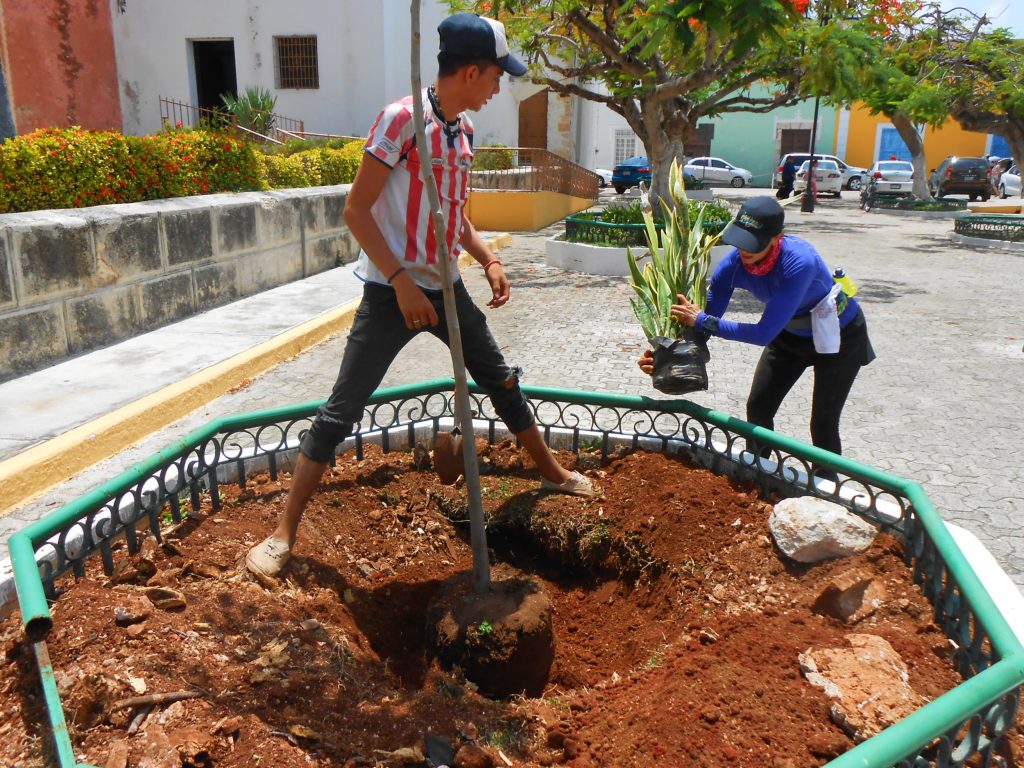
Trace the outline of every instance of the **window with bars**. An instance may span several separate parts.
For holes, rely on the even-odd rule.
[[[636,137],[632,130],[628,129],[616,129],[614,141],[614,162],[616,165],[622,162],[626,159],[636,154]]]
[[[317,36],[275,36],[277,68],[277,89],[319,89]]]

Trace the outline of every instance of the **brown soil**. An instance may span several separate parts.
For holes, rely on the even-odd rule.
[[[363,462],[345,455],[328,475],[307,511],[294,558],[276,589],[253,582],[240,567],[245,551],[273,528],[289,481],[255,478],[247,489],[223,488],[225,508],[193,515],[159,546],[150,538],[139,555],[115,552],[116,574],[109,580],[94,563],[54,606],[55,625],[48,642],[78,756],[95,765],[250,767],[423,765],[424,734],[430,730],[458,747],[474,742],[499,766],[723,766],[795,768],[821,765],[853,744],[829,718],[829,700],[798,671],[797,655],[811,647],[837,647],[850,631],[884,636],[909,665],[911,686],[922,696],[935,698],[960,682],[948,661],[948,644],[902,562],[900,544],[884,534],[861,556],[809,566],[784,562],[767,537],[768,504],[755,492],[673,457],[641,453],[579,459],[606,490],[597,502],[537,492],[537,477],[514,447],[506,443],[482,449],[482,483],[496,580],[512,566],[539,582],[551,600],[557,649],[552,674],[541,697],[487,700],[459,672],[442,669],[426,649],[426,607],[436,592],[472,569],[463,490],[439,484],[422,455],[369,453]],[[15,617],[0,624],[6,655],[0,694],[0,765],[42,765],[41,710],[34,660]],[[867,569],[886,586],[888,602],[853,628],[810,610],[828,577],[854,567]],[[114,706],[128,697],[179,691],[199,692],[199,697],[146,709]],[[1004,754],[1010,765],[1024,742],[1019,726]],[[174,592],[149,593],[163,608],[143,596],[154,585],[178,591],[186,604],[175,608]]]

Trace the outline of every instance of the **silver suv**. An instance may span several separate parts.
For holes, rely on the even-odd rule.
[[[842,175],[842,188],[856,191],[860,189],[866,177],[867,169],[857,167],[849,165],[836,156],[816,153],[815,158],[821,160],[829,160],[835,162],[839,168]],[[792,159],[797,168],[810,158],[810,153],[790,153],[781,158],[773,178],[775,186],[781,185],[781,172],[787,157]]]

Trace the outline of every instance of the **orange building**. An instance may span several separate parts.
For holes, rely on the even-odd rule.
[[[26,133],[40,127],[80,125],[85,128],[122,130],[122,117],[109,0],[0,0],[0,61],[17,133]]]
[[[882,115],[872,115],[863,105],[855,105],[848,110],[840,110],[837,114],[836,139],[836,154],[852,165],[868,168],[878,159],[887,159],[894,153],[904,160],[905,145],[888,119]],[[923,134],[927,167],[929,171],[937,167],[946,156],[955,155],[979,157],[991,154],[1004,154],[993,147],[993,137],[989,134],[964,130],[955,120],[949,119],[940,128],[924,127]]]

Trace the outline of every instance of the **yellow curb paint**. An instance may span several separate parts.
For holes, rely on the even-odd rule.
[[[34,447],[0,463],[0,518],[37,497],[55,485],[108,458],[226,393],[231,389],[349,328],[359,301],[355,300],[326,312],[252,348],[59,436]],[[485,241],[493,252],[511,244],[511,234],[502,233]],[[464,253],[460,259],[460,268],[472,262],[473,258]]]

